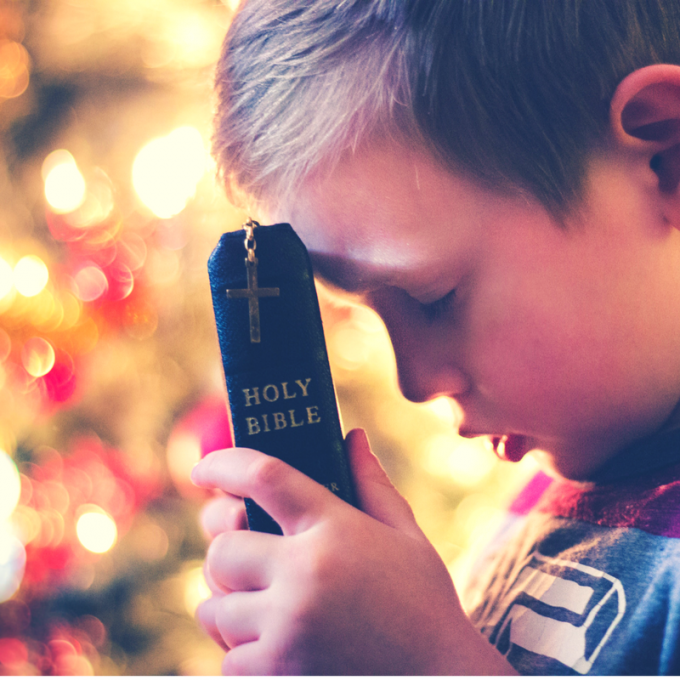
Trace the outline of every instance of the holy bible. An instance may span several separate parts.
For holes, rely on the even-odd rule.
[[[208,261],[208,267],[217,329],[225,376],[235,446],[255,449],[283,460],[323,485],[347,502],[356,505],[328,359],[311,264],[306,248],[289,224],[260,226],[250,220],[242,231],[224,233]],[[251,499],[245,499],[250,530],[281,534],[279,525]]]

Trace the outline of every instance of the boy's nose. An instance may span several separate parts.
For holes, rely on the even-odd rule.
[[[387,319],[383,316],[395,354],[400,390],[408,400],[419,403],[431,400],[439,396],[455,397],[466,393],[470,387],[470,381],[457,362],[457,354],[453,341],[445,332],[400,319]]]
[[[395,353],[400,389],[406,398],[414,402],[425,402],[440,396],[456,397],[469,391],[471,385],[469,379],[458,363],[459,353],[456,347],[455,328],[445,322],[432,324],[423,317],[421,305],[403,291],[396,288],[386,288],[371,294],[370,305],[382,319],[387,329]]]
[[[464,394],[469,388],[469,380],[461,370],[449,362],[449,358],[442,353],[434,352],[425,347],[403,347],[393,341],[396,359],[400,390],[408,400],[419,403],[431,400],[439,396],[455,397]]]

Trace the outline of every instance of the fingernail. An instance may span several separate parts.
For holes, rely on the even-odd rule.
[[[197,478],[198,478],[198,474],[197,470],[202,463],[202,461],[200,461],[194,465],[190,474],[190,478],[193,483],[196,484],[198,483]]]

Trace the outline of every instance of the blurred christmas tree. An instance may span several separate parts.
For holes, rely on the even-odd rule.
[[[223,652],[198,630],[191,615],[206,590],[200,567],[206,546],[196,519],[204,497],[187,479],[200,454],[228,444],[229,436],[205,263],[221,232],[239,227],[245,216],[226,203],[214,181],[209,152],[212,68],[236,3],[193,0],[0,0],[0,481],[0,672],[7,674],[215,674]],[[364,425],[387,469],[413,505],[421,524],[456,573],[468,548],[483,535],[531,462],[508,473],[483,446],[457,438],[455,408],[445,399],[418,406],[406,403],[396,389],[392,358],[382,325],[372,313],[321,297],[330,355],[346,428]]]

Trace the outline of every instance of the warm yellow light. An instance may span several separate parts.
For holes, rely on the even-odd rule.
[[[461,418],[460,411],[451,399],[442,396],[426,403],[423,407],[430,411],[446,425],[452,427],[460,424]]]
[[[8,333],[2,329],[0,329],[0,362],[6,361],[11,353],[12,343],[11,339]]]
[[[199,604],[211,596],[211,592],[205,580],[202,567],[198,566],[191,569],[185,574],[184,589],[184,599],[186,608],[189,614],[193,617]]]
[[[424,466],[432,474],[448,479],[463,487],[472,487],[480,483],[491,471],[497,462],[494,455],[481,439],[471,440],[465,440],[453,434],[437,434],[428,439],[425,444]]]
[[[20,96],[27,89],[29,82],[29,77],[30,58],[27,51],[19,42],[4,40],[0,40],[0,98],[8,99]]]
[[[82,309],[82,305],[75,295],[67,292],[62,292],[60,296],[60,301],[64,314],[61,324],[61,329],[67,329],[71,328],[79,321]]]
[[[47,201],[55,213],[71,213],[82,205],[86,197],[86,186],[85,181],[77,166],[74,157],[67,151],[62,149],[53,152],[48,155],[43,164],[44,192]]]
[[[83,229],[102,222],[111,214],[115,205],[113,190],[109,179],[103,171],[97,168],[95,177],[90,179],[87,186],[86,194],[80,206],[67,217],[68,223],[72,226]]]
[[[13,279],[13,269],[9,263],[1,257],[0,259],[0,299],[2,299],[8,295],[12,290],[14,284]]]
[[[167,447],[167,459],[168,469],[172,480],[184,495],[192,495],[196,494],[196,488],[190,481],[190,474],[192,469],[201,460],[201,445],[197,436],[186,432],[172,434],[169,439]]]
[[[27,297],[33,297],[39,294],[45,287],[49,279],[49,273],[46,265],[39,256],[29,255],[20,259],[13,269],[13,283],[18,292]]]
[[[366,335],[351,319],[339,322],[334,326],[331,338],[331,345],[336,361],[343,369],[350,371],[357,370],[368,361],[370,354],[370,349],[366,341]]]
[[[21,485],[19,473],[15,464],[8,454],[0,449],[0,522],[8,518],[14,511],[18,503],[21,490]]]
[[[51,371],[55,362],[55,353],[54,349],[50,343],[44,339],[39,337],[34,337],[27,340],[22,349],[21,356],[24,367],[30,375],[37,378],[45,375]]]
[[[114,520],[103,510],[95,505],[86,505],[79,509],[79,518],[76,524],[76,533],[80,542],[88,551],[99,554],[107,552],[114,546],[117,540],[117,527]]]
[[[177,129],[164,137],[154,139],[141,149],[134,161],[132,171],[133,185],[143,203],[160,218],[169,218],[182,211],[191,197],[195,194],[196,187],[207,167],[207,156],[201,135],[194,127],[184,126]]]
[[[22,543],[23,545],[27,545],[40,536],[41,528],[41,519],[40,515],[34,508],[24,505],[18,505],[11,517],[10,524],[12,531]]]

